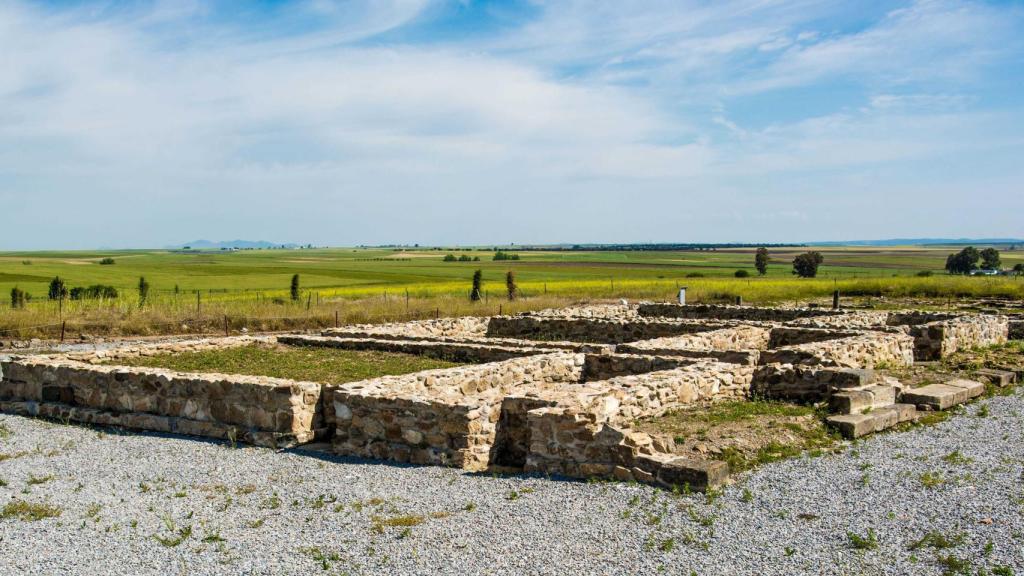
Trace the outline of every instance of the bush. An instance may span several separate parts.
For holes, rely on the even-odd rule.
[[[299,274],[294,274],[291,280],[290,291],[290,296],[292,301],[298,301],[300,297],[300,279]]]
[[[455,255],[451,254],[447,254],[447,255],[443,257],[443,261],[446,262],[453,262],[457,261],[457,257]]]
[[[696,272],[692,272],[685,275],[686,278],[702,278],[706,276],[702,273]]]
[[[14,309],[23,309],[28,298],[28,296],[26,292],[15,286],[11,291],[11,307]]]
[[[119,296],[117,289],[112,286],[104,285],[92,285],[87,287],[76,287],[71,289],[69,293],[71,300],[96,299],[102,298],[107,299],[113,299]]]
[[[101,265],[112,265],[116,264],[114,259],[109,257],[105,257],[99,261],[100,266]]]
[[[474,273],[472,281],[472,288],[470,296],[472,301],[478,301],[482,299],[482,270],[477,269]]]
[[[812,251],[797,256],[793,261],[793,273],[802,278],[812,278],[816,277],[820,265],[823,261],[823,257],[820,252]]]
[[[64,300],[68,295],[68,290],[63,280],[59,277],[55,277],[49,284],[48,293],[48,298],[51,300]]]
[[[470,256],[466,255],[461,255],[458,259],[458,261],[463,262],[471,262],[472,258]]]
[[[140,277],[138,285],[139,303],[140,307],[144,306],[147,300],[150,287],[149,283],[144,277]]]
[[[506,284],[507,294],[509,301],[513,301],[517,298],[518,288],[516,284],[514,272],[509,270],[506,275]]]
[[[750,276],[750,274],[747,270],[741,269],[735,271],[734,276],[737,278],[746,278]]]
[[[519,260],[520,258],[518,254],[513,254],[498,250],[495,254],[493,258],[494,261]]]
[[[933,272],[929,270],[923,270],[916,273],[917,278],[918,277],[931,277],[933,274]]]

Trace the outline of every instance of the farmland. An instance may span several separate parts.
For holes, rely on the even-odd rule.
[[[31,296],[24,309],[12,309],[7,301],[0,309],[0,338],[54,336],[61,321],[77,334],[146,334],[210,331],[302,327],[352,322],[374,322],[441,315],[490,314],[555,306],[586,299],[671,299],[679,286],[688,286],[691,301],[729,301],[738,296],[751,303],[769,303],[821,298],[838,289],[850,296],[928,297],[938,299],[965,297],[1024,297],[1024,281],[1012,277],[984,278],[950,277],[942,271],[946,256],[958,247],[817,248],[825,257],[816,279],[797,279],[791,273],[792,257],[809,248],[773,248],[767,275],[759,278],[753,267],[753,249],[721,249],[713,251],[521,251],[519,260],[493,261],[494,249],[370,249],[358,248],[228,251],[170,251],[166,250],[0,253],[0,287],[6,299],[12,288],[24,290]],[[120,291],[117,298],[52,301],[46,298],[48,282],[59,275],[68,288],[107,284]],[[468,302],[469,280],[477,268],[484,272],[484,302]],[[506,271],[514,271],[521,298],[511,303],[504,298]],[[1024,249],[1002,250],[1004,268],[1024,261]],[[140,306],[136,286],[143,275],[151,286],[146,305]],[[300,299],[291,300],[288,286],[294,273],[300,275]],[[446,254],[468,257],[469,261],[443,262]],[[748,278],[735,278],[737,269],[749,272]]]

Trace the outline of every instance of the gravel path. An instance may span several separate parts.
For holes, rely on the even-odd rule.
[[[639,574],[941,574],[960,561],[966,574],[1024,574],[1024,443],[1024,397],[1017,395],[981,401],[943,424],[903,433],[884,434],[855,444],[843,454],[778,462],[744,477],[711,503],[702,495],[677,495],[641,486],[467,474],[448,469],[408,467],[230,446],[183,438],[143,434],[120,434],[0,414],[0,454],[17,456],[0,461],[0,502],[50,503],[62,510],[59,516],[36,521],[0,518],[0,574]],[[952,547],[908,549],[932,529],[941,533]],[[864,536],[872,529],[878,548],[858,551],[851,543],[848,531]],[[374,526],[375,518],[397,524],[423,522],[415,526]]]

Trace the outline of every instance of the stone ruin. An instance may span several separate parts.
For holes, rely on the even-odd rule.
[[[872,370],[940,359],[960,349],[1004,343],[1010,335],[1021,336],[1020,319],[1005,316],[646,303],[632,306],[584,306],[508,316],[442,319],[383,325],[359,325],[327,330],[318,335],[248,336],[126,346],[101,351],[16,357],[0,362],[0,411],[101,425],[218,438],[280,449],[325,442],[335,454],[425,465],[453,466],[467,470],[525,471],[585,478],[604,477],[703,490],[720,484],[729,477],[726,463],[675,456],[673,439],[636,432],[633,422],[679,408],[729,398],[768,397],[807,402],[827,402],[834,413],[827,421],[848,437],[856,437],[916,418],[918,409],[944,409],[982,393],[982,383],[960,380],[911,389]],[[256,343],[409,353],[466,363],[462,366],[340,384],[322,384],[256,376],[174,372],[166,369],[116,366],[118,358],[250,345]]]

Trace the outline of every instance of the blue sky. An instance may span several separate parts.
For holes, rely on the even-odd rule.
[[[251,238],[324,245],[591,242],[775,242],[900,237],[1024,236],[1024,3],[943,1],[865,2],[750,0],[621,2],[439,0],[208,2],[196,0],[7,2],[0,3],[0,249],[162,246],[197,239]]]

